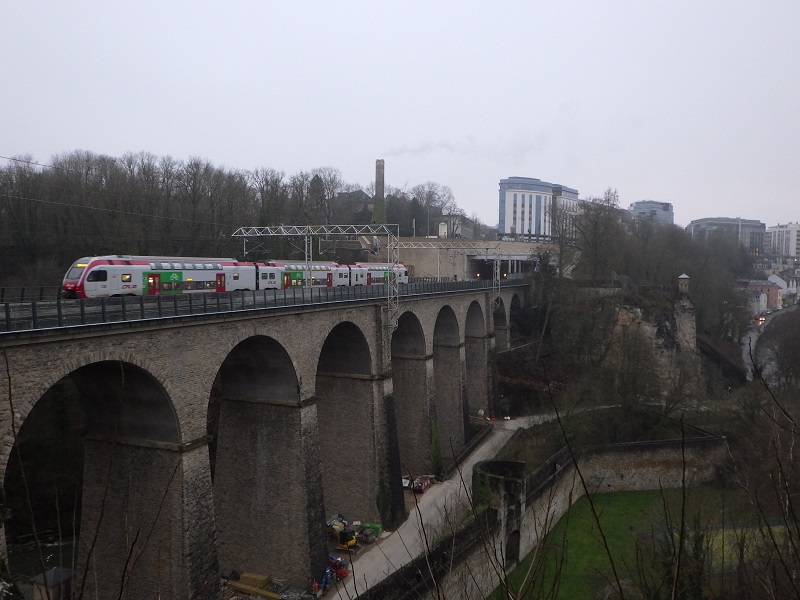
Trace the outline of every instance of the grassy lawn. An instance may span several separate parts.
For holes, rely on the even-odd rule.
[[[528,598],[541,598],[545,597],[565,599],[592,598],[612,580],[610,563],[587,499],[583,496],[557,524],[545,542],[546,550],[534,568],[534,592],[524,594]],[[629,579],[636,570],[636,544],[650,544],[644,540],[654,528],[664,528],[664,501],[670,506],[675,522],[680,518],[681,490],[652,491],[597,494],[593,498],[614,562],[617,574],[621,580]],[[688,491],[687,508],[687,521],[691,520],[691,515],[702,514],[705,524],[720,526],[721,492],[712,489],[696,488]],[[516,588],[520,586],[530,565],[530,555],[510,575],[511,584]],[[726,520],[741,516],[735,502],[726,499]],[[499,600],[504,597],[497,589],[490,598]]]

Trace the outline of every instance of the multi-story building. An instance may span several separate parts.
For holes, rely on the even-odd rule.
[[[774,309],[781,305],[781,289],[779,285],[769,280],[750,280],[745,279],[741,280],[737,280],[737,288],[745,290],[756,291],[760,294],[766,295],[766,309]]]
[[[766,228],[765,224],[759,221],[739,218],[714,217],[694,220],[685,228],[691,237],[703,241],[708,239],[715,234],[726,234],[734,236],[745,249],[753,256],[760,256],[764,250],[764,239]]]
[[[674,214],[673,207],[671,203],[653,201],[654,200],[641,200],[631,204],[628,210],[634,218],[649,218],[658,224],[669,225],[674,225]]]
[[[800,223],[790,223],[767,227],[765,235],[765,250],[774,255],[780,257],[789,257],[796,258],[800,257],[800,229]]]
[[[579,211],[578,191],[562,185],[545,182],[538,179],[525,177],[510,177],[499,181],[499,222],[498,233],[501,237],[512,236],[545,241],[563,233],[569,236],[573,235],[571,223]],[[565,225],[561,232],[553,229],[559,229],[557,214],[563,217],[561,223]]]

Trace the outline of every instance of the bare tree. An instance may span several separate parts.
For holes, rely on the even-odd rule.
[[[570,275],[578,260],[576,221],[578,217],[577,213],[569,209],[564,202],[559,202],[554,198],[546,210],[551,229],[551,238],[556,248],[555,258],[557,276],[564,277]]]
[[[450,188],[431,181],[412,187],[411,192],[424,210],[426,219],[425,231],[427,236],[438,235],[438,230],[437,221],[444,213],[455,209],[455,200]]]
[[[333,209],[333,201],[336,197],[344,188],[344,183],[340,171],[332,167],[324,167],[311,170],[312,175],[319,176],[321,180],[323,192],[322,201],[322,212],[324,216],[324,224],[328,225],[332,223]]]
[[[287,190],[284,181],[285,176],[284,172],[267,168],[260,168],[250,173],[251,184],[254,188],[256,201],[258,209],[258,224],[263,226],[283,224],[284,205],[287,199]]]
[[[313,210],[309,203],[309,187],[312,177],[310,173],[302,171],[291,176],[289,182],[290,197],[292,205],[291,216],[297,224],[314,224],[314,219]]]
[[[618,241],[623,233],[621,225],[621,216],[618,206],[618,198],[616,190],[609,188],[602,198],[592,198],[583,202],[581,212],[575,222],[577,246],[581,253],[580,269],[592,279],[598,281],[609,278],[618,248]]]

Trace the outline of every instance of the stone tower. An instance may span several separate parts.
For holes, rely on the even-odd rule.
[[[678,277],[678,285],[679,293],[683,295],[688,295],[689,291],[689,275],[683,274]]]
[[[377,159],[376,164],[375,191],[373,213],[373,223],[386,223],[385,193],[384,182],[384,159]]]
[[[384,191],[384,159],[377,159],[376,162],[375,187],[375,200],[380,199],[382,202],[385,198]]]

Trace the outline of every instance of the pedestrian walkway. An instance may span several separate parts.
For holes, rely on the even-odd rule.
[[[458,470],[446,481],[432,485],[425,493],[416,496],[418,503],[405,522],[396,530],[390,533],[371,546],[365,548],[353,558],[350,577],[339,583],[339,587],[333,592],[333,597],[351,600],[424,552],[427,538],[430,542],[442,533],[451,532],[450,523],[461,523],[470,511],[469,499],[471,495],[472,473],[476,463],[493,458],[506,443],[516,429],[554,419],[555,415],[539,415],[512,420],[492,422],[495,430],[467,458]]]

